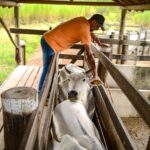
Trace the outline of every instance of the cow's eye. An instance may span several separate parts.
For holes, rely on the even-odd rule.
[[[85,78],[82,80],[85,81]]]

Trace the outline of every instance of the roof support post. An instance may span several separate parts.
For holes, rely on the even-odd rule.
[[[15,6],[14,9],[14,13],[15,27],[18,28],[19,28],[19,6]],[[16,42],[19,48],[17,49],[16,50],[16,54],[17,52],[17,50],[20,56],[20,49],[21,51],[20,46],[20,35],[18,34],[15,35],[16,41]]]
[[[117,52],[117,54],[121,54],[122,48],[122,44],[121,46],[120,40],[124,39],[123,38],[125,26],[125,21],[127,10],[126,9],[122,9],[121,14],[120,26],[119,35],[119,42]],[[119,58],[116,62],[118,65],[120,62]]]

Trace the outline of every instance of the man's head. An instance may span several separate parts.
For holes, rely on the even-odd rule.
[[[104,23],[105,19],[103,15],[99,14],[94,14],[89,20],[90,25],[90,29],[91,31],[96,30],[98,30],[101,26],[101,28],[104,32],[105,29],[104,28]]]

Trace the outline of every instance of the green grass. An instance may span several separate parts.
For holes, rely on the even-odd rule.
[[[46,22],[49,24],[52,24],[56,22],[62,22],[71,18],[79,16],[84,16],[88,18],[92,16],[91,15],[95,13],[99,13],[103,14],[106,18],[106,24],[119,24],[120,20],[120,15],[121,9],[118,7],[111,7],[87,6],[78,6],[58,5],[45,5],[31,4],[27,5],[23,4],[25,5],[20,6],[20,23],[22,24],[26,24]],[[150,11],[146,11],[142,12],[141,11],[135,12],[130,12],[128,11],[127,13],[126,24],[131,25],[148,26],[149,28],[150,16]],[[13,13],[13,8],[4,8],[0,7],[0,11],[1,17],[9,24],[13,24],[14,22]]]
[[[1,29],[0,32],[0,36],[1,34],[0,39],[1,43],[0,44],[0,85],[2,82],[15,67],[15,62],[13,58],[15,57],[14,52],[14,47],[9,40],[4,30]]]
[[[15,49],[13,45],[10,41],[6,33],[3,29],[0,29],[0,60],[0,86],[2,83],[9,75],[14,69],[16,67],[15,56]],[[26,45],[26,51],[27,61],[32,57],[34,52],[37,47],[39,47],[40,43],[40,36],[30,35],[21,35],[21,39],[25,41]],[[34,26],[36,26],[35,24]]]

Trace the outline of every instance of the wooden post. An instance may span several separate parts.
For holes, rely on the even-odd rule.
[[[138,56],[138,46],[137,48],[136,46],[134,55],[137,56]],[[138,38],[137,40],[140,40],[140,32],[137,32]],[[137,60],[135,60],[134,63],[135,66],[137,64]]]
[[[25,41],[21,40],[20,41],[20,46],[22,54],[21,52],[21,58],[22,62],[21,62],[24,66],[26,63],[26,45]]]
[[[2,105],[3,109],[3,113],[4,131],[4,136],[5,146],[5,150],[15,150],[19,149],[19,146],[26,129],[28,122],[29,119],[32,113],[37,109],[38,105],[38,99],[36,99],[36,90],[32,88],[28,87],[16,87],[5,91],[1,94]]]
[[[111,32],[110,39],[114,39],[115,35],[115,32]],[[111,50],[111,54],[113,54],[113,44],[110,44]]]
[[[147,39],[147,31],[145,31],[145,34],[144,41],[148,40]],[[142,51],[142,57],[144,54],[145,50],[145,46],[144,44]]]
[[[98,116],[102,116],[101,117],[103,120],[104,126],[105,124],[105,129],[107,132],[108,138],[113,146],[113,149],[123,150],[123,146],[121,141],[114,126],[109,114],[109,112],[108,112],[106,104],[105,104],[102,96],[97,86],[94,86],[94,94],[96,98],[96,102],[95,100],[96,103]]]
[[[147,56],[149,56],[150,54],[150,45],[148,49]]]
[[[128,46],[129,45],[123,45],[122,48],[122,55],[126,55],[127,54]],[[124,34],[123,40],[128,40],[128,36],[125,36]],[[121,64],[125,64],[126,61],[125,60],[121,60]]]
[[[15,26],[18,30],[19,26],[19,6],[15,6],[14,9],[14,14]],[[16,42],[19,47],[19,49],[18,50],[20,55],[20,38],[19,34],[16,34]],[[17,49],[16,50],[17,52]],[[21,61],[22,61],[22,60],[21,59]]]
[[[107,70],[106,69],[100,61],[99,59],[98,62],[98,75],[104,84],[105,84],[107,75]],[[103,52],[109,59],[111,55],[111,53],[110,52]]]
[[[149,136],[149,140],[147,144],[146,150],[149,150],[150,148],[150,138]]]
[[[119,37],[119,41],[121,40],[123,39],[124,30],[125,26],[125,19],[127,11],[126,9],[122,9],[121,16],[120,26]],[[117,51],[117,54],[121,54],[122,46],[120,43],[120,42],[119,43]],[[120,61],[118,58],[116,62],[118,65],[120,62]]]

